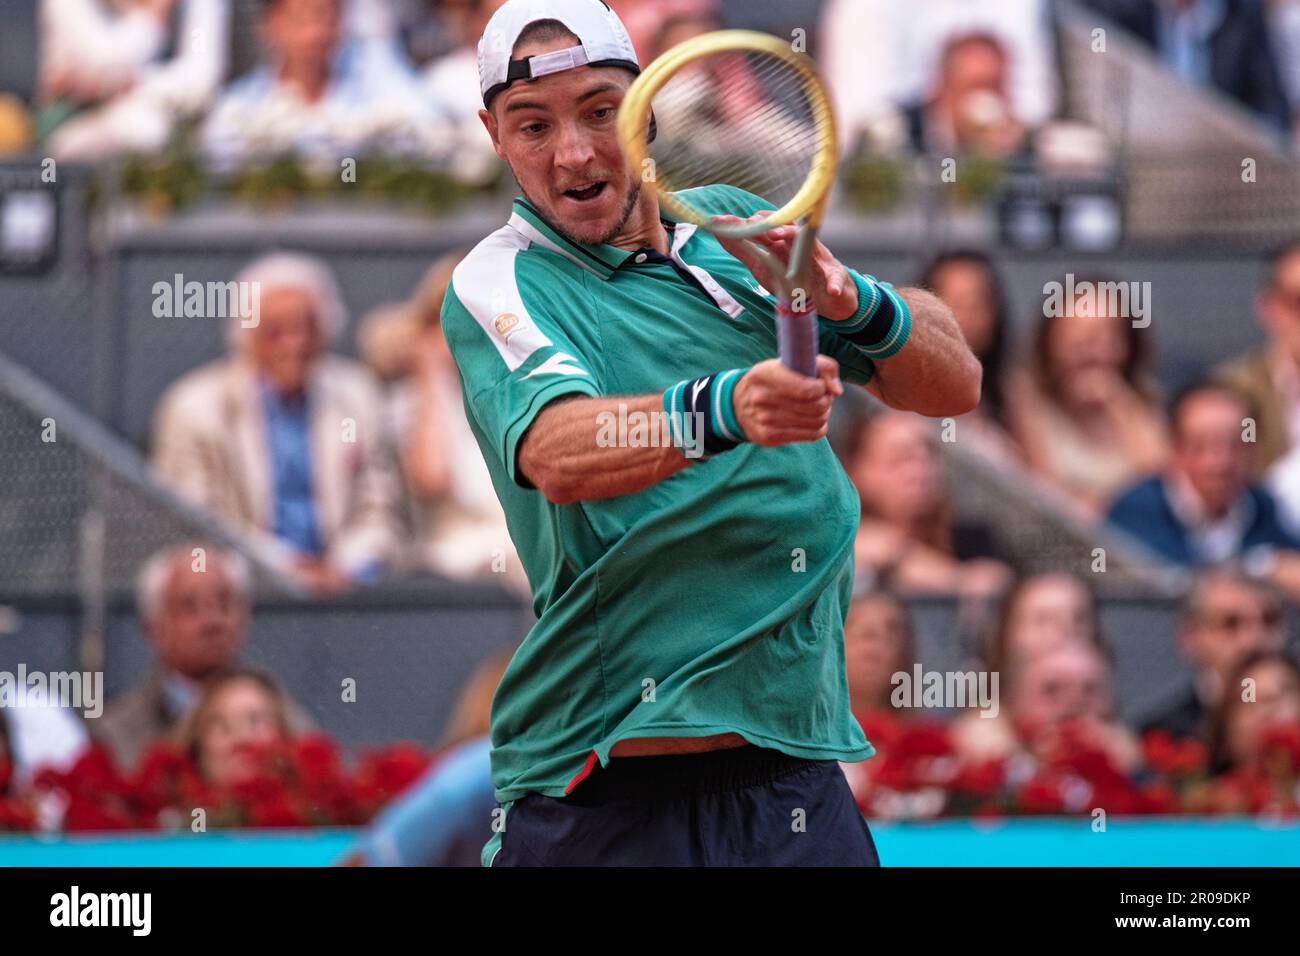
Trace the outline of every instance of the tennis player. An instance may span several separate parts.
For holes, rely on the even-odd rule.
[[[537,622],[514,656],[493,698],[491,764],[498,809],[495,834],[482,851],[484,865],[876,865],[875,847],[837,761],[862,761],[874,752],[849,710],[842,628],[850,596],[859,500],[826,440],[828,414],[846,379],[892,406],[933,416],[960,415],[978,403],[981,371],[946,306],[920,289],[895,289],[844,267],[824,246],[816,249],[812,297],[822,323],[816,378],[782,367],[762,265],[693,226],[661,217],[657,196],[623,158],[616,135],[615,111],[640,67],[623,24],[601,0],[509,0],[491,17],[478,48],[483,124],[522,190],[507,224],[479,243],[455,270],[441,319],[462,378],[465,406],[531,585]],[[735,209],[738,189],[716,186],[717,208]],[[761,240],[780,251],[794,230],[772,230]]]

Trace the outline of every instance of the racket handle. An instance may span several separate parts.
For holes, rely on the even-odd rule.
[[[819,340],[819,325],[816,311],[811,309],[800,313],[792,311],[787,304],[778,302],[775,312],[780,359],[786,367],[808,377],[815,377]]]

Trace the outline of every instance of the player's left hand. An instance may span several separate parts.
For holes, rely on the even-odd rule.
[[[847,320],[856,312],[858,305],[857,287],[847,269],[822,242],[816,241],[809,265],[811,303],[819,315],[833,321]],[[776,289],[781,282],[748,247],[746,241],[718,236],[718,241],[727,252],[742,262],[765,288]],[[793,241],[798,231],[795,224],[780,226],[752,238],[753,242],[765,247],[783,263],[788,264]],[[767,211],[743,219],[735,216],[715,216],[714,221],[725,223],[751,222],[768,217]]]

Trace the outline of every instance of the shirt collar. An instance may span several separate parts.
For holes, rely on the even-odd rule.
[[[1243,493],[1222,518],[1214,518],[1207,514],[1202,501],[1188,479],[1180,472],[1174,471],[1163,479],[1165,495],[1176,517],[1196,542],[1201,553],[1216,552],[1223,549],[1235,551],[1255,518],[1254,504],[1248,492]],[[1221,561],[1232,555],[1207,555]]]
[[[300,395],[287,397],[280,394],[263,375],[257,373],[256,382],[258,392],[264,407],[275,413],[296,413],[306,409],[306,392]]]
[[[618,269],[643,250],[629,250],[606,244],[591,244],[574,242],[552,227],[537,209],[522,196],[514,200],[509,224],[533,241],[567,258],[601,278],[608,280]],[[661,213],[661,219],[668,228],[674,250],[684,243],[678,237],[678,223]]]

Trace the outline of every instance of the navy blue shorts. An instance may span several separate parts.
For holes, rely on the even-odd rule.
[[[598,765],[568,796],[556,799],[531,792],[513,803],[505,817],[500,850],[492,861],[493,866],[879,866],[879,859],[870,833],[837,761],[799,759],[774,750],[750,746],[696,754],[614,758],[606,768]]]

